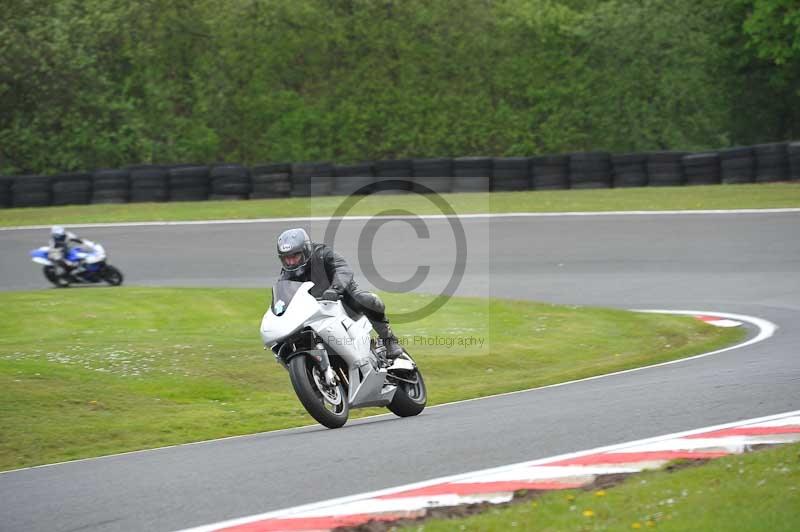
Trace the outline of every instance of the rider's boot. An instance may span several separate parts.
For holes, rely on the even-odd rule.
[[[386,349],[386,355],[387,359],[391,361],[402,355],[404,351],[395,335],[391,333],[389,336],[380,338],[380,341]]]
[[[387,321],[373,321],[372,324],[379,337],[377,343],[381,351],[385,351],[384,356],[390,363],[404,352],[398,340]]]

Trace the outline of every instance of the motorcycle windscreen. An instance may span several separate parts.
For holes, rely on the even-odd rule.
[[[275,283],[273,287],[271,307],[274,314],[278,316],[282,315],[303,283],[294,281],[282,280]]]

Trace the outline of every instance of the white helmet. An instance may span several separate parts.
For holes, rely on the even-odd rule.
[[[66,233],[65,229],[61,226],[53,226],[51,229],[51,237],[53,241],[57,245],[63,245],[66,240]]]

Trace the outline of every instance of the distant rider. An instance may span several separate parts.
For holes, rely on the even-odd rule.
[[[379,341],[386,347],[387,357],[394,360],[404,352],[393,332],[386,316],[384,303],[376,294],[360,289],[353,278],[353,271],[342,256],[324,243],[313,243],[305,230],[300,228],[285,230],[277,239],[277,250],[282,266],[280,279],[300,282],[311,281],[315,284],[308,293],[323,300],[341,300],[345,305],[355,312],[362,313],[368,318],[379,337]]]
[[[105,255],[103,247],[87,239],[80,238],[75,234],[66,230],[60,226],[53,226],[51,229],[51,237],[49,245],[50,252],[60,252],[63,262],[73,273],[77,273],[82,270],[84,261],[89,254],[96,254]],[[76,261],[71,261],[67,259],[70,251],[79,247],[83,256]]]

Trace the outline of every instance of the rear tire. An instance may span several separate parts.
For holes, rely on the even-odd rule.
[[[412,372],[403,372],[403,374],[398,376],[408,380],[416,380],[415,384],[404,381],[397,381],[397,389],[391,402],[388,406],[389,410],[399,417],[405,417],[416,416],[424,410],[427,402],[427,393],[425,384],[421,373],[418,368]]]
[[[327,389],[322,385],[323,379],[316,364],[312,363],[308,356],[298,355],[291,359],[289,363],[289,372],[291,381],[298,398],[310,415],[321,424],[329,428],[339,428],[346,423],[349,413],[349,406],[344,387],[340,382],[336,383],[335,387]]]
[[[102,275],[103,279],[111,286],[118,286],[122,284],[123,280],[123,276],[120,270],[111,265],[107,265],[104,269]]]

